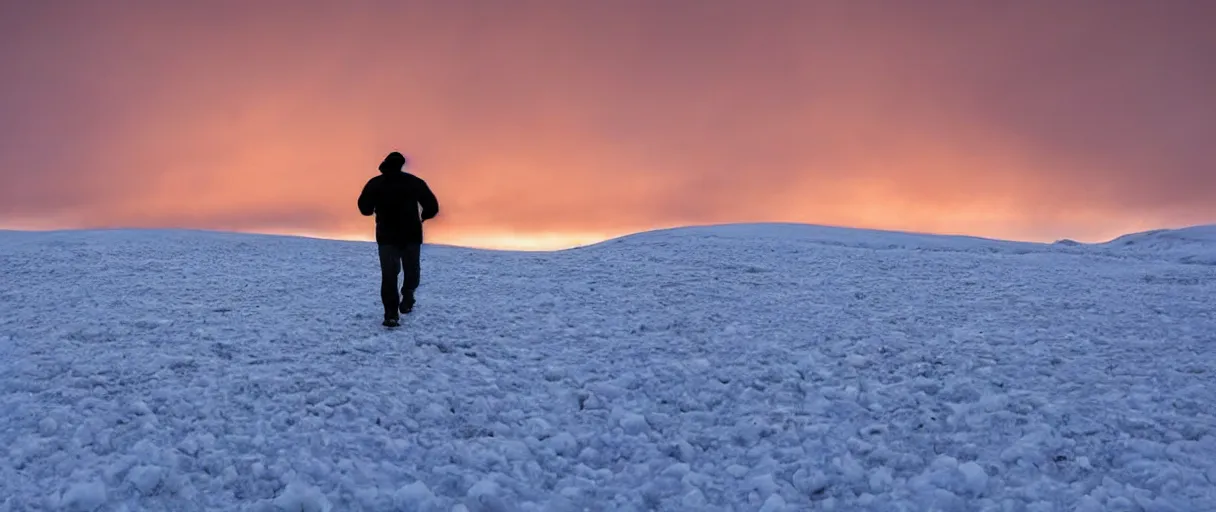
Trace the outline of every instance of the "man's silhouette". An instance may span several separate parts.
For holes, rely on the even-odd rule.
[[[424,180],[404,171],[407,160],[400,152],[391,152],[379,166],[380,175],[370,179],[364,187],[358,200],[359,211],[365,216],[375,215],[377,243],[382,276],[381,293],[385,313],[383,326],[395,327],[399,324],[399,313],[409,313],[415,304],[414,293],[420,282],[420,248],[423,242],[422,223],[436,216],[439,210],[438,201]],[[398,296],[397,283],[398,275],[404,268],[404,279]]]

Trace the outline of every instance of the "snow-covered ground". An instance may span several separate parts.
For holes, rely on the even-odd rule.
[[[418,309],[395,331],[380,327],[376,254],[370,243],[178,231],[0,233],[0,510],[398,510],[451,511],[683,510],[1216,511],[1216,229],[1210,227],[1140,234],[1099,245],[1037,244],[787,225],[692,228],[648,233],[563,252],[517,253],[426,247]]]

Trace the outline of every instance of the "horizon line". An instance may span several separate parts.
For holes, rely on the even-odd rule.
[[[764,222],[734,222],[679,224],[660,226],[635,231],[597,232],[552,232],[522,233],[515,231],[506,231],[447,236],[428,236],[425,245],[507,252],[553,252],[590,246],[632,236],[681,229],[754,226],[797,226],[934,237],[961,237],[1001,242],[1046,245],[1062,242],[1073,242],[1089,245],[1097,245],[1111,242],[1125,236],[1160,231],[1167,231],[1216,225],[1212,223],[1145,229],[1130,231],[1104,240],[1087,242],[1069,238],[1063,238],[1050,241],[1007,238],[952,232],[940,232],[782,221]],[[374,234],[356,234],[335,231],[267,228],[263,229],[232,229],[185,227],[154,227],[118,226],[63,228],[16,227],[0,223],[0,232],[53,233],[116,231],[142,232],[173,231],[260,236],[273,236],[359,243],[375,243]]]

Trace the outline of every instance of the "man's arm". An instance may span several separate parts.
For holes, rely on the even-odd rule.
[[[375,212],[375,188],[377,181],[376,177],[368,181],[362,191],[358,199],[358,207],[362,215],[367,216],[372,216]]]
[[[420,215],[423,221],[434,218],[439,213],[439,205],[437,199],[425,181],[419,180],[421,188],[419,196],[419,201],[422,207],[422,211]]]

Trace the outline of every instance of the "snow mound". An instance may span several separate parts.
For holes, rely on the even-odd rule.
[[[1028,242],[1016,242],[969,236],[927,234],[908,232],[849,228],[795,223],[742,223],[672,228],[651,231],[630,235],[607,241],[602,244],[633,244],[712,243],[750,241],[779,242],[791,247],[809,244],[874,249],[898,249],[931,251],[998,252],[1021,253],[1050,250],[1050,245]]]
[[[744,223],[673,228],[639,233],[576,249],[585,250],[606,247],[624,247],[661,248],[669,246],[682,246],[691,250],[699,246],[729,243],[774,243],[787,249],[811,249],[817,246],[847,247],[857,249],[1004,254],[1011,255],[1062,254],[1149,260],[1166,260],[1178,263],[1216,265],[1216,224],[1169,230],[1159,230],[1126,235],[1109,242],[1090,244],[1064,239],[1049,243],[1011,241],[960,235],[942,235],[788,223]]]
[[[531,254],[425,246],[418,307],[396,331],[380,328],[377,255],[373,244],[188,231],[0,232],[0,510],[509,511],[624,510],[1210,510],[1216,501],[1216,399],[1211,389],[1216,359],[1216,268],[1158,256],[1205,248],[1205,229],[1140,235],[1133,244],[1065,246],[785,225],[751,225],[655,231],[576,250]]]
[[[1102,245],[1110,249],[1147,254],[1151,254],[1185,263],[1207,265],[1216,265],[1216,225],[1205,225],[1179,229],[1167,229],[1124,235]]]

